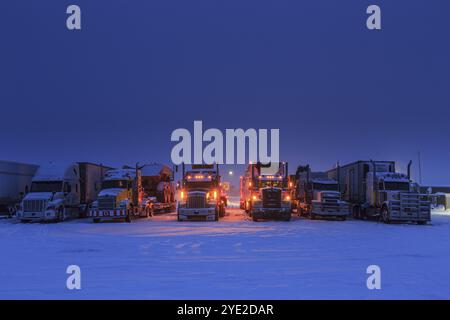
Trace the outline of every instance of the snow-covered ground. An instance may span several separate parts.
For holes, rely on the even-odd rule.
[[[9,219],[0,221],[0,298],[117,299],[306,299],[310,298],[415,299],[450,299],[450,215],[444,213],[434,214],[432,225],[420,226],[410,224],[392,225],[366,221],[313,221],[295,218],[290,222],[253,222],[247,219],[239,209],[230,209],[230,215],[220,222],[177,222],[175,214],[167,214],[131,223],[112,223],[94,224],[87,220],[77,220],[56,224],[21,224]],[[81,267],[81,290],[69,291],[66,287],[66,267],[73,264]],[[366,286],[366,267],[373,264],[381,266],[381,290],[368,290]]]

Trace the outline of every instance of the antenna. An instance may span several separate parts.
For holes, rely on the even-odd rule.
[[[421,160],[421,153],[422,152],[418,151],[418,158],[419,174],[419,182],[421,186],[422,184],[422,175]]]

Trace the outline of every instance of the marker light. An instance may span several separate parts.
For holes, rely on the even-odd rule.
[[[184,199],[184,190],[183,192],[182,190],[180,195],[182,200]]]
[[[257,196],[255,195],[254,194],[252,198],[254,199],[252,200],[257,200]]]
[[[289,195],[285,197],[286,202],[287,201],[290,201],[291,199],[291,197]]]
[[[217,191],[214,191],[214,198],[216,201],[217,197]]]

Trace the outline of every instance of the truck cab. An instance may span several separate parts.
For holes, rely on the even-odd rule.
[[[225,206],[218,165],[192,165],[190,170],[186,171],[183,163],[183,178],[180,184],[180,188],[177,211],[178,221],[191,220],[218,221],[220,217],[225,216]]]
[[[267,174],[264,168],[273,168],[272,164],[265,165],[260,163],[249,165],[245,174],[241,179],[241,206],[252,218],[254,222],[260,219],[279,219],[289,221],[291,218],[292,206],[292,189],[289,187],[287,171],[287,163],[283,162],[278,164],[278,169],[276,173]]]
[[[394,172],[378,172],[368,171],[366,178],[366,197],[367,201],[366,206],[369,208],[380,208],[381,219],[385,222],[396,221],[415,221],[419,223],[424,223],[430,220],[431,210],[430,203],[427,195],[421,194],[413,189],[413,184],[408,175]]]
[[[297,203],[297,208],[299,215],[308,217],[314,220],[317,216],[324,217],[329,217],[340,218],[341,220],[345,220],[349,213],[349,206],[347,202],[342,201],[337,180],[330,179],[325,172],[311,172],[308,164],[307,166],[298,166],[296,177],[297,184],[295,200]]]
[[[115,169],[107,171],[100,190],[97,201],[93,203],[90,215],[95,223],[105,220],[123,220],[130,222],[132,217],[140,217],[145,216],[147,217],[151,215],[151,207],[142,201],[141,173],[139,169],[125,168],[121,169]]]
[[[69,164],[51,164],[40,166],[32,180],[31,186],[28,194],[25,195],[18,209],[17,216],[22,222],[35,221],[62,221],[70,217],[75,217],[79,215],[80,203],[80,190],[79,167],[77,163]]]

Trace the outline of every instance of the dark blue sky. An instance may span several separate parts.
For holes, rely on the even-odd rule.
[[[177,128],[192,128],[194,120],[203,120],[205,128],[280,128],[282,158],[290,161],[292,168],[300,163],[309,163],[317,170],[329,169],[338,159],[341,163],[361,159],[397,160],[402,170],[410,158],[417,162],[417,152],[422,151],[423,183],[450,185],[450,48],[449,1],[401,0],[392,1],[280,0],[172,0],[156,1],[17,0],[0,2],[0,159],[40,163],[50,160],[86,160],[116,165],[141,161],[170,162],[170,133]],[[82,9],[82,31],[68,31],[65,26],[66,6],[77,3]],[[382,31],[370,31],[365,27],[366,9],[369,4],[379,4],[382,9]]]

